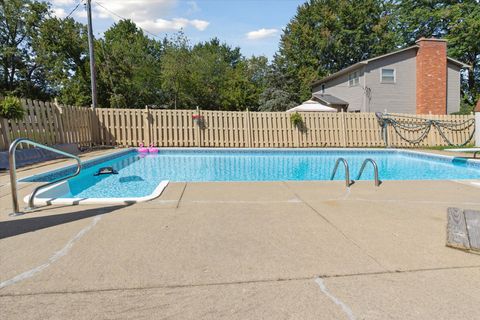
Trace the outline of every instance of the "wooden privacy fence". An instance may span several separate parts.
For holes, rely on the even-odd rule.
[[[0,149],[4,151],[15,138],[24,137],[49,145],[68,143],[75,143],[82,147],[93,145],[122,146],[137,146],[141,143],[167,147],[250,147],[254,148],[301,147],[380,147],[385,146],[381,128],[374,113],[300,113],[304,123],[299,129],[291,124],[290,115],[284,112],[248,112],[177,110],[118,109],[93,109],[85,107],[62,106],[53,103],[22,100],[23,105],[28,114],[22,121],[13,121],[0,118]],[[387,130],[389,145],[393,147],[444,146],[448,145],[433,127],[421,144],[413,145],[403,140],[390,125]],[[463,143],[472,134],[473,126],[460,130],[445,130],[448,139],[457,144]],[[460,123],[473,118],[473,115],[459,116],[420,116],[427,119],[446,120]],[[404,137],[414,139],[419,133],[413,132],[404,132]]]
[[[137,146],[142,142],[147,145],[152,144],[163,147],[247,147],[258,148],[297,147],[379,147],[385,146],[382,130],[374,113],[319,113],[313,112],[301,113],[303,124],[300,129],[292,125],[289,114],[282,112],[248,112],[178,110],[96,109],[92,124],[93,138],[97,144],[124,146]],[[389,146],[400,147],[446,146],[447,144],[436,129],[432,128],[425,139],[418,144],[413,145],[402,139],[390,125],[387,130]],[[472,126],[463,130],[445,130],[445,134],[454,144],[460,144],[467,140],[473,130]],[[473,118],[473,115],[455,115],[434,116],[426,115],[424,116],[413,116],[427,119],[452,121],[458,124]],[[402,134],[407,138],[414,139],[419,133],[412,131]]]
[[[74,143],[80,146],[89,146],[92,142],[92,134],[91,116],[95,114],[88,108],[58,105],[54,103],[28,100],[21,100],[23,107],[26,111],[25,117],[19,121],[6,120],[0,117],[0,150],[8,149],[9,144],[15,139],[20,137],[24,138],[28,138],[41,143],[49,145],[53,145],[67,143]]]

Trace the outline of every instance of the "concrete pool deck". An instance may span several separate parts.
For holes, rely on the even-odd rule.
[[[474,318],[480,304],[480,256],[445,247],[446,209],[451,206],[480,210],[480,188],[465,181],[386,181],[377,189],[372,182],[358,182],[347,191],[342,182],[170,183],[160,197],[149,202],[125,206],[95,206],[91,205],[50,207],[18,217],[9,217],[11,202],[7,175],[3,174],[0,178],[0,305],[3,319],[149,319],[153,318],[198,319],[433,319]],[[30,167],[19,171],[19,178],[65,165],[59,161],[40,167]],[[33,184],[22,184],[21,197],[31,191]]]

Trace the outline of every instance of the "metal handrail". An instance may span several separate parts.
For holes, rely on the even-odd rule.
[[[370,158],[368,158],[363,161],[363,162],[360,170],[357,176],[356,180],[359,180],[368,162],[372,163],[374,170],[374,172],[375,186],[378,186],[377,187],[383,182],[379,179],[378,168],[376,161]]]
[[[13,215],[19,215],[23,213],[19,211],[18,195],[17,186],[16,169],[16,165],[15,152],[19,144],[23,143],[44,149],[53,152],[60,154],[67,157],[75,159],[77,162],[77,169],[75,173],[71,175],[42,185],[35,188],[30,197],[28,203],[28,209],[34,209],[34,198],[39,190],[62,181],[67,180],[78,175],[82,168],[82,166],[80,158],[72,154],[47,146],[25,138],[18,138],[11,143],[9,149],[9,162],[10,180],[12,196],[13,208],[14,210]]]
[[[346,159],[342,158],[338,158],[336,161],[330,180],[333,180],[337,171],[339,164],[341,161],[344,165],[345,169],[345,177],[346,187],[349,187],[355,182],[350,180],[350,174],[348,162]]]

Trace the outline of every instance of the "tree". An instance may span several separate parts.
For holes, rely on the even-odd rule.
[[[39,29],[37,37],[32,40],[32,47],[37,55],[37,62],[41,65],[53,94],[59,97],[61,103],[73,105],[88,105],[91,103],[90,88],[90,75],[88,61],[88,47],[87,30],[85,25],[75,22],[72,18],[64,19],[51,18],[46,20]]]
[[[160,62],[161,70],[162,88],[164,93],[167,98],[167,104],[172,108],[177,109],[177,106],[182,106],[191,105],[188,100],[190,95],[188,91],[189,82],[190,78],[189,73],[191,56],[190,51],[191,49],[189,45],[188,40],[182,32],[178,32],[171,40],[166,39],[164,42],[164,52]]]
[[[0,1],[0,62],[1,60],[0,74],[1,78],[0,87],[0,92],[13,92],[17,95],[25,96],[33,98],[45,98],[48,94],[48,90],[45,86],[42,70],[36,60],[36,55],[30,45],[33,40],[38,37],[39,28],[47,17],[48,11],[48,5],[42,2],[27,0],[11,0],[7,1]]]
[[[262,91],[264,86],[263,81],[259,76],[263,71],[265,60],[261,58],[252,57],[251,59],[243,59],[234,66],[227,69],[224,80],[220,88],[221,103],[222,109],[235,111],[236,110],[243,110],[248,107],[253,110],[257,110],[258,106],[259,96]]]
[[[279,51],[274,63],[284,70],[287,77],[294,79],[293,83],[298,85],[288,89],[289,93],[299,92],[300,100],[308,99],[311,93],[310,86],[313,81],[365,59],[388,52],[395,48],[398,42],[391,13],[392,8],[389,2],[378,0],[367,0],[363,1],[349,0],[311,0],[298,7],[296,14],[285,29],[281,38]]]
[[[149,39],[131,20],[121,20],[106,31],[104,39],[97,40],[96,47],[98,59],[97,63],[99,92],[99,104],[103,106],[118,107],[142,108],[146,105],[161,103],[160,78],[160,60],[162,52],[161,44],[155,40]]]

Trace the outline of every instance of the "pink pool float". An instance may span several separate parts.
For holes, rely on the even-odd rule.
[[[142,153],[146,153],[149,152],[149,149],[143,146],[145,145],[142,143],[139,144],[138,152]]]
[[[148,152],[151,153],[158,153],[159,149],[160,148],[154,147],[153,142],[148,149]]]

